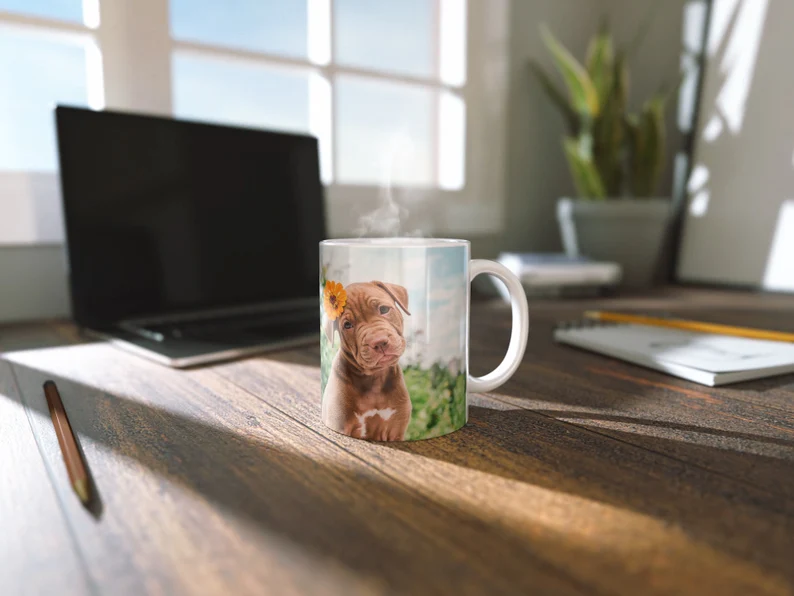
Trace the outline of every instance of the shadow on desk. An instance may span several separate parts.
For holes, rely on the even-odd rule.
[[[487,523],[480,517],[430,501],[343,452],[336,463],[329,456],[330,443],[298,425],[292,425],[312,436],[300,442],[303,452],[287,448],[290,442],[279,439],[297,431],[281,425],[269,414],[247,413],[244,424],[234,431],[159,407],[16,364],[15,372],[27,406],[34,409],[42,426],[33,432],[46,433],[46,403],[36,397],[45,378],[51,378],[58,386],[75,431],[84,438],[87,460],[106,499],[105,514],[91,537],[77,529],[77,539],[88,551],[115,549],[122,566],[138,565],[157,541],[146,537],[151,531],[162,538],[171,535],[178,549],[185,531],[215,554],[207,564],[216,565],[229,558],[228,526],[191,509],[193,499],[182,499],[167,487],[176,484],[213,503],[225,522],[241,525],[282,551],[283,539],[322,560],[333,561],[374,585],[410,594],[420,589],[443,594],[446,590],[507,592],[514,589],[577,593],[583,589],[575,579],[536,556],[539,548],[565,549],[575,553],[576,544],[567,544],[563,535],[553,547],[547,540],[532,542],[497,522]],[[162,488],[153,495],[137,467],[122,463],[130,459],[161,478]],[[143,567],[148,574],[169,573],[157,567],[173,564],[173,558],[152,556]],[[178,517],[165,522],[162,511],[175,498],[180,504]],[[310,581],[314,570],[306,568],[295,572]],[[269,565],[290,565],[289,560],[273,561]],[[166,527],[149,528],[154,519]],[[257,570],[239,570],[241,578]],[[108,523],[108,534],[101,533],[103,523]]]
[[[267,393],[258,394],[258,408],[245,407],[181,372],[140,366],[157,378],[115,378],[112,370],[96,373],[105,390],[15,362],[16,375],[27,406],[44,418],[48,414],[40,387],[47,377],[57,383],[75,431],[85,438],[87,459],[107,500],[102,525],[110,520],[117,535],[92,535],[93,544],[78,531],[84,549],[115,548],[123,565],[142,565],[144,573],[166,573],[171,560],[158,556],[150,534],[200,542],[218,564],[229,559],[229,549],[244,548],[228,538],[241,530],[274,558],[286,542],[322,561],[330,561],[381,587],[406,592],[486,591],[496,593],[612,591],[630,585],[631,544],[652,538],[642,549],[656,550],[653,540],[669,539],[658,558],[637,550],[643,566],[651,566],[669,589],[695,584],[749,591],[760,585],[776,586],[789,561],[785,523],[793,519],[791,506],[749,487],[693,469],[667,457],[488,398],[473,397],[469,426],[449,436],[417,443],[366,445],[366,457],[349,447],[350,438],[328,435],[295,415],[269,406]],[[465,497],[465,478],[499,492],[501,487],[517,498],[504,500],[505,514],[475,509]],[[766,544],[764,564],[777,574],[769,578],[748,561],[748,545]],[[217,515],[204,517],[194,499],[181,497],[174,484],[216,505]],[[398,467],[408,465],[416,471],[410,478],[387,468],[390,453]],[[298,565],[289,556],[263,565]],[[761,525],[754,515],[768,508],[770,518]],[[149,471],[162,481],[153,493]],[[622,542],[599,532],[620,532]],[[720,575],[722,568],[737,569],[732,575]],[[140,563],[142,551],[151,553],[145,564]],[[173,520],[163,517],[163,509],[173,512]],[[163,528],[148,528],[155,519]],[[738,534],[748,543],[733,541]],[[730,509],[723,499],[729,493]]]
[[[688,535],[725,550],[739,536],[766,546],[782,567],[794,574],[785,561],[794,550],[788,531],[794,524],[794,434],[783,411],[765,410],[740,401],[722,389],[716,397],[709,388],[693,388],[691,383],[561,346],[547,346],[542,358],[528,358],[515,377],[491,397],[471,396],[469,425],[455,434],[428,441],[383,444],[383,448],[550,490],[645,515],[683,529]],[[264,360],[316,366],[318,356],[302,352],[262,356]],[[753,381],[736,388],[759,392],[791,384],[791,377]],[[418,460],[414,465],[434,475],[435,465]],[[504,355],[492,350],[488,366],[494,367]],[[229,378],[246,381],[242,365]],[[770,527],[759,523],[759,515],[775,518]],[[487,360],[484,347],[472,347],[479,357]]]

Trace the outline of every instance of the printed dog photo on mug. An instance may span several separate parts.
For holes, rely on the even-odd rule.
[[[379,248],[375,250],[353,250],[340,246],[325,247],[321,256],[320,298],[321,302],[321,378],[323,422],[333,430],[357,438],[376,441],[420,440],[447,434],[466,424],[466,315],[468,299],[467,252],[445,248]]]

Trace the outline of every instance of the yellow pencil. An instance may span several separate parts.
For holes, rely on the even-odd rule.
[[[663,327],[750,338],[789,342],[794,342],[794,333],[790,333],[726,325],[680,319],[654,317],[603,311],[587,311],[583,314],[585,318],[603,321],[627,323]]]

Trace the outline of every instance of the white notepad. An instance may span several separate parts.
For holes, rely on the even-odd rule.
[[[709,386],[714,386],[794,372],[794,343],[760,340],[639,325],[609,325],[602,326],[556,329],[554,336],[556,341],[603,354],[661,371]]]

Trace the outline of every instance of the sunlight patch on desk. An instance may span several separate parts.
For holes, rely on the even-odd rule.
[[[88,342],[88,343],[60,345],[41,347],[36,347],[19,349],[1,353],[4,360],[22,365],[34,369],[40,369],[40,367],[32,366],[32,363],[54,358],[60,361],[68,354],[77,356],[82,355],[85,350],[93,348],[100,345],[109,345],[102,342]]]
[[[725,590],[742,592],[755,582],[774,590],[786,585],[783,579],[690,536],[679,526],[627,507],[615,506],[597,497],[602,490],[596,481],[565,476],[563,469],[550,477],[542,470],[537,471],[538,476],[560,488],[547,488],[525,480],[516,480],[470,467],[436,460],[433,475],[409,481],[409,485],[435,501],[521,536],[548,562],[566,569],[572,557],[576,559],[579,579],[606,590],[616,585],[607,576],[618,582],[631,576],[655,577],[661,583],[654,586],[660,592],[678,592],[683,586],[699,584],[709,578],[715,593]],[[411,459],[421,460],[423,456],[403,453],[409,467]],[[468,492],[458,491],[459,486],[472,487]],[[594,498],[581,496],[581,491],[590,492]],[[524,478],[531,479],[533,473],[525,471]]]
[[[576,411],[569,416],[562,413],[554,417],[559,420],[590,428],[594,430],[600,429],[617,431],[624,437],[635,435],[639,438],[644,437],[699,446],[728,452],[779,459],[787,461],[794,457],[794,439],[789,443],[789,447],[783,447],[788,453],[781,452],[782,439],[760,435],[750,435],[725,429],[706,427],[681,430],[675,422],[655,421],[648,421],[640,419],[632,419],[629,414],[624,420],[610,420],[610,414],[598,415],[578,416]],[[642,439],[636,443],[642,445]]]

